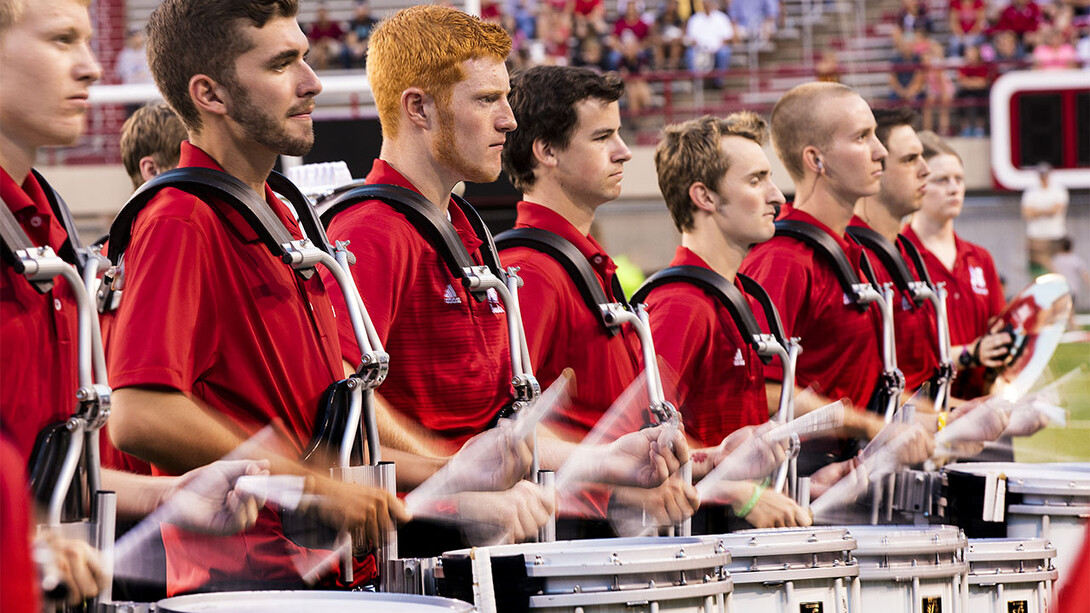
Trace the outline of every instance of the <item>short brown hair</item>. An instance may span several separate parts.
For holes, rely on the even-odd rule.
[[[694,205],[689,197],[689,188],[699,181],[715,192],[721,178],[728,169],[730,160],[721,150],[721,140],[727,136],[737,136],[749,139],[762,146],[767,140],[767,123],[754,112],[742,111],[731,114],[724,118],[707,116],[668,126],[664,129],[662,138],[654,153],[659,186],[676,227],[681,232],[692,229]]]
[[[610,103],[618,101],[624,92],[624,82],[617,73],[600,74],[586,68],[562,66],[538,66],[516,73],[511,82],[510,104],[519,128],[508,134],[502,155],[503,167],[516,188],[524,192],[529,191],[535,183],[534,169],[536,165],[533,150],[534,141],[540,140],[559,150],[567,149],[578,122],[577,103],[589,99]]]
[[[947,143],[937,134],[932,131],[920,131],[917,134],[923,146],[923,156],[926,161],[939,155],[947,154],[955,157],[963,163],[961,156]]]
[[[120,146],[123,164],[133,183],[134,188],[139,187],[144,181],[140,171],[140,159],[150,155],[160,168],[171,168],[177,166],[180,155],[180,143],[187,138],[186,128],[171,108],[164,103],[154,103],[142,107],[126,120],[122,128]]]
[[[367,71],[384,138],[397,136],[401,95],[407,88],[418,87],[442,104],[448,103],[453,86],[465,78],[460,63],[485,56],[504,61],[511,50],[511,37],[501,26],[483,21],[456,9],[434,5],[419,5],[404,9],[379,24],[370,37],[367,58]]]
[[[22,15],[25,5],[25,0],[0,0],[0,33],[2,33],[8,28],[15,24]],[[86,6],[90,6],[92,0],[72,0]]]
[[[152,13],[147,28],[147,52],[149,68],[160,91],[190,131],[198,134],[202,126],[199,113],[188,92],[189,82],[194,75],[203,74],[224,85],[237,84],[234,66],[237,57],[253,48],[253,42],[241,32],[246,24],[261,28],[274,18],[292,18],[298,13],[298,0],[164,0]]]
[[[802,154],[804,148],[811,145],[821,147],[827,145],[837,127],[814,111],[829,103],[830,98],[857,94],[849,87],[839,83],[819,82],[811,82],[796,86],[783,95],[775,105],[770,118],[771,126],[771,137],[775,151],[794,181],[799,182],[804,176],[804,168]]]
[[[875,130],[876,136],[882,144],[888,149],[888,141],[889,135],[894,128],[902,126],[915,127],[919,116],[914,110],[908,107],[898,107],[887,109],[874,109],[873,112],[877,126]]]

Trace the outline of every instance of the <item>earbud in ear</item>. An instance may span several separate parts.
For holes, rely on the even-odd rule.
[[[819,172],[824,172],[825,169],[822,161],[820,158],[816,158],[815,160],[817,168]]]

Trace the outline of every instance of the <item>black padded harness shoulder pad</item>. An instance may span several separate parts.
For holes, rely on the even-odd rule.
[[[612,290],[616,300],[611,300],[606,294],[597,275],[586,258],[573,243],[552,232],[534,228],[517,228],[500,233],[496,238],[497,247],[502,250],[520,247],[530,248],[549,256],[558,262],[575,284],[585,303],[608,334],[613,335],[618,331],[618,324],[607,323],[607,318],[600,305],[619,303],[627,309],[632,310],[618,282],[614,275]]]
[[[370,200],[379,200],[404,215],[414,227],[439,253],[453,276],[467,285],[466,269],[476,266],[460,237],[449,222],[433,204],[417,192],[400,186],[388,184],[368,184],[361,182],[353,182],[337,190],[318,203],[321,225],[327,228],[335,216],[352,206]],[[491,235],[479,214],[470,204],[460,197],[453,196],[479,238],[483,243],[481,250],[482,261],[500,280],[505,278],[496,253],[496,246]],[[479,301],[483,295],[482,291],[472,293]]]
[[[634,303],[644,302],[652,290],[673,283],[689,283],[711,294],[729,313],[743,339],[757,351],[760,337],[763,333],[745,298],[735,285],[714,271],[699,266],[683,265],[670,267],[655,273],[645,281],[632,297]],[[755,297],[760,301],[768,319],[773,334],[781,344],[785,343],[778,313],[768,298],[767,293],[752,279],[739,275],[747,294],[752,292],[751,287],[756,287],[760,293]],[[764,363],[770,362],[772,356],[760,356]]]
[[[39,172],[30,170],[42,189],[54,215],[65,231],[67,238],[57,254],[61,259],[75,266],[82,275],[86,259],[86,255],[69,209],[64,201]],[[16,251],[31,249],[35,247],[5,203],[0,200],[0,206],[3,210],[0,214],[0,252],[4,261],[13,266],[18,274],[22,274],[24,270],[19,258],[15,255]],[[52,280],[30,282],[39,293],[47,293],[53,286]]]
[[[919,279],[928,285],[934,288],[934,284],[924,262],[922,255],[914,244],[903,235],[899,235],[897,240],[898,244],[902,247],[912,261],[917,273]]]
[[[916,281],[912,276],[903,258],[895,245],[873,229],[860,226],[849,226],[846,233],[857,243],[875,253],[879,260],[891,276],[896,287],[901,291],[908,292],[912,297],[917,307],[922,304],[922,300],[917,297],[911,286]],[[877,284],[877,280],[872,273],[871,282]]]
[[[843,290],[856,306],[865,309],[869,304],[860,302],[861,295],[857,289],[860,281],[853,267],[844,252],[832,237],[820,229],[808,223],[787,219],[775,221],[775,235],[780,236],[787,236],[803,242],[824,255],[832,267]]]
[[[120,264],[120,259],[131,240],[132,226],[137,216],[156,194],[169,186],[204,198],[209,197],[221,200],[240,214],[258,235],[262,242],[274,256],[283,259],[286,255],[285,245],[295,240],[264,200],[240,180],[222,171],[207,168],[190,167],[170,170],[155,177],[140,187],[124,206],[111,225],[108,257],[114,264]],[[308,278],[316,272],[313,268],[296,270],[301,277]],[[301,218],[306,216],[300,211]],[[325,249],[329,245],[320,245]]]

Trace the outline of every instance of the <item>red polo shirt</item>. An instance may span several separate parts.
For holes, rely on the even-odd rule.
[[[656,351],[678,373],[680,405],[687,434],[702,446],[717,446],[725,436],[744,426],[761,424],[769,419],[762,362],[749,344],[744,341],[727,309],[711,294],[691,283],[677,282],[655,288],[646,299]],[[702,258],[685,247],[679,246],[669,266],[696,266],[711,270]],[[735,285],[742,291],[740,284],[735,280]],[[751,308],[757,305],[751,300]]]
[[[898,367],[906,377],[906,390],[915,390],[932,377],[938,364],[938,348],[936,324],[936,317],[933,306],[929,301],[917,307],[907,292],[895,288],[893,309],[896,350]],[[893,282],[891,276],[876,254],[864,248],[880,285]],[[911,274],[912,280],[918,280],[914,267],[908,255],[898,246],[899,253]],[[853,216],[850,225],[868,228],[870,226],[857,216]]]
[[[505,312],[496,294],[478,303],[452,275],[440,255],[403,215],[379,200],[359,203],[337,215],[327,230],[332,240],[348,240],[357,260],[353,276],[385,349],[391,356],[389,374],[378,392],[398,411],[450,442],[452,452],[469,438],[485,429],[502,407],[512,402],[511,370]],[[452,225],[476,263],[480,263],[481,242],[453,199],[448,209]],[[394,168],[382,160],[376,160],[366,182],[392,184],[419,191]],[[338,318],[342,355],[349,363],[357,364],[360,356],[349,318]],[[339,293],[331,296],[336,313],[344,313],[343,299]]]
[[[520,247],[502,250],[503,265],[519,267],[525,285],[519,290],[519,299],[532,365],[543,388],[556,380],[565,368],[573,368],[576,385],[570,404],[561,408],[549,421],[550,427],[577,440],[587,434],[643,369],[638,339],[630,326],[623,326],[616,335],[610,336],[585,303],[574,281],[553,257],[530,248]],[[515,228],[535,228],[551,232],[571,242],[589,262],[607,297],[613,301],[612,282],[617,266],[593,238],[582,234],[561,215],[541,205],[523,201],[519,202]]]
[[[842,290],[833,267],[826,256],[817,253],[805,243],[790,237],[777,236],[769,241],[755,246],[744,260],[740,271],[758,281],[766,290],[778,310],[786,333],[799,338],[803,350],[799,356],[796,372],[796,384],[803,388],[813,385],[818,392],[832,399],[847,398],[860,410],[868,405],[882,369],[881,365],[878,308],[859,310]],[[784,219],[793,219],[811,224],[830,235],[844,251],[860,279],[864,278],[859,268],[862,248],[834,233],[810,214],[792,207],[785,207]],[[782,368],[777,360],[764,367],[765,379],[772,381],[782,380]],[[761,313],[757,313],[759,322],[763,319]]]
[[[955,234],[956,255],[952,268],[947,268],[933,253],[926,249],[912,228],[907,226],[903,234],[919,249],[934,283],[945,283],[948,294],[947,307],[951,341],[952,346],[969,344],[987,331],[990,320],[1000,314],[1006,303],[999,277],[992,257],[983,247],[963,240]],[[959,372],[952,391],[955,396],[961,398],[972,398],[984,394],[984,368],[973,368]]]
[[[75,394],[78,387],[78,314],[75,300],[65,279],[57,277],[52,290],[42,295],[8,264],[0,265],[0,404],[0,425],[27,466],[38,432],[49,424],[64,421],[74,412],[76,404]],[[32,174],[28,174],[20,187],[4,170],[0,169],[0,195],[34,245],[52,247],[57,253],[68,236],[53,214],[42,188]]]
[[[31,503],[26,475],[24,470],[25,460],[16,449],[6,430],[0,434],[0,530],[0,584],[0,609],[6,613],[36,613],[41,611],[36,567],[31,558],[30,534],[31,526]]]
[[[115,389],[133,386],[170,389],[183,392],[250,433],[270,424],[290,448],[299,453],[312,434],[318,401],[324,390],[343,374],[336,342],[336,323],[323,282],[316,276],[305,282],[267,250],[241,216],[220,202],[206,202],[190,194],[170,187],[160,192],[135,219],[131,242],[123,259],[125,287],[107,353],[110,380]],[[254,528],[226,538],[195,535],[165,524],[162,528],[168,567],[168,593],[194,590],[207,583],[240,580],[297,583],[301,576],[294,561],[304,568],[323,553],[302,549],[284,537],[280,517],[271,507],[264,507]],[[198,147],[183,142],[179,167],[219,168],[218,164]],[[266,185],[265,198],[274,213],[294,236],[302,237],[293,216]]]

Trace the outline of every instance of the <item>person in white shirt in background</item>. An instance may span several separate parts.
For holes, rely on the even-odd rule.
[[[1025,190],[1021,202],[1022,215],[1026,222],[1026,232],[1030,272],[1035,276],[1052,270],[1051,258],[1058,251],[1059,243],[1067,235],[1066,218],[1069,196],[1067,189],[1051,178],[1052,166],[1043,162],[1037,165],[1039,184]]]
[[[731,54],[731,44],[735,36],[733,25],[727,14],[719,10],[717,0],[703,0],[703,11],[694,13],[687,22],[685,38],[689,44],[685,57],[685,65],[688,70],[695,73],[707,71],[708,67],[705,58],[713,58],[713,70],[726,70],[729,66]],[[721,79],[716,79],[716,86],[721,87]]]

